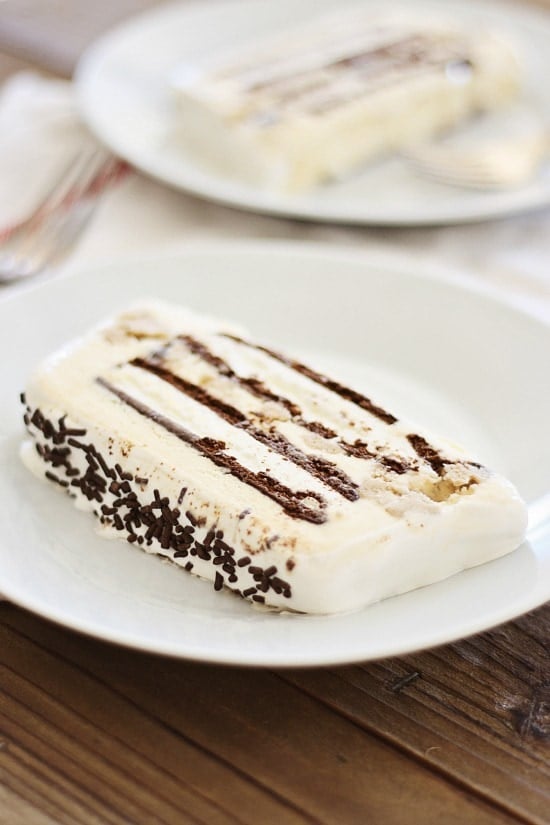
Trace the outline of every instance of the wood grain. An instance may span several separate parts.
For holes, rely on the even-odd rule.
[[[0,606],[0,644],[5,653],[2,680],[6,698],[1,702],[1,723],[8,746],[0,754],[0,764],[7,772],[9,788],[23,795],[20,785],[13,784],[27,774],[29,792],[47,814],[55,804],[57,816],[101,817],[104,803],[112,817],[127,816],[130,820],[176,822],[183,813],[203,822],[359,823],[372,821],[398,825],[416,822],[456,825],[537,821],[528,813],[515,816],[495,806],[465,782],[457,782],[384,738],[376,727],[359,724],[323,691],[325,671],[308,671],[309,685],[320,685],[311,692],[292,682],[294,674],[207,666],[155,657],[113,647],[60,629],[7,604]],[[38,770],[39,762],[55,772],[56,781],[49,782]],[[217,806],[215,817],[207,805]]]
[[[45,790],[37,780],[32,760],[39,759],[41,764],[54,766],[89,812],[106,816],[105,810],[113,816],[120,807],[121,814],[137,822],[154,813],[160,822],[175,822],[185,815],[189,821],[220,823],[240,821],[231,811],[241,811],[245,821],[253,821],[254,812],[261,810],[265,822],[303,823],[286,804],[278,802],[269,791],[264,792],[242,778],[233,769],[181,737],[98,678],[56,656],[52,656],[35,644],[2,628],[0,643],[6,651],[2,676],[3,695],[0,704],[0,728],[8,745],[0,754],[0,765],[12,777],[15,772],[13,763],[5,764],[15,749],[17,763],[26,754],[28,769],[28,786],[44,798]],[[66,787],[59,794],[53,785],[48,792],[57,805],[67,797]],[[157,659],[152,658],[149,668],[160,677]],[[103,653],[107,659],[112,659],[115,648],[106,647]],[[75,812],[65,811],[68,822]]]
[[[27,801],[10,788],[0,785],[0,809],[5,822],[11,825],[50,825],[56,825],[56,820]]]
[[[305,671],[285,674],[284,678],[368,730],[374,732],[423,761],[519,816],[528,811],[529,820],[544,825],[550,821],[550,669],[548,653],[550,634],[550,605],[535,613],[483,635],[427,652],[360,666],[313,673]]]

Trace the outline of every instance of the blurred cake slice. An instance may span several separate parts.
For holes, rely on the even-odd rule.
[[[303,191],[329,179],[340,178],[382,154],[392,152],[461,123],[475,113],[499,107],[516,95],[519,82],[518,62],[510,45],[497,35],[477,27],[468,30],[437,15],[403,11],[377,12],[364,6],[354,6],[311,19],[288,32],[263,38],[237,51],[178,69],[174,80],[181,140],[214,171],[274,190]]]
[[[31,377],[23,398],[28,436],[21,453],[29,469],[72,497],[78,507],[94,512],[102,536],[122,538],[148,552],[163,555],[183,568],[252,601],[303,612],[326,613],[354,610],[388,596],[426,585],[514,550],[524,539],[526,509],[512,485],[445,441],[414,429],[365,395],[288,356],[253,342],[240,330],[162,303],[148,302],[129,309],[49,358]]]

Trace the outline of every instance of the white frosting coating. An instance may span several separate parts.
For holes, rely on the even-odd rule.
[[[148,302],[132,308],[51,357],[33,374],[26,391],[28,438],[21,457],[36,475],[49,478],[73,496],[76,505],[101,517],[100,534],[127,538],[184,566],[192,564],[192,572],[277,607],[315,613],[344,612],[438,580],[511,551],[523,541],[527,510],[510,482],[471,462],[459,447],[429,436],[429,453],[418,448],[428,437],[376,407],[362,409],[355,396],[351,401],[275,353],[247,343],[234,328],[160,303]],[[120,501],[130,493],[137,508],[154,504],[141,521],[122,524],[131,507]],[[261,490],[267,476],[288,491],[281,497]],[[185,530],[193,535],[183,547],[177,544]],[[142,413],[146,408],[157,416],[154,422]],[[230,461],[238,462],[238,473],[232,472]]]
[[[338,178],[377,156],[433,135],[460,122],[477,111],[499,107],[516,94],[519,80],[518,62],[510,45],[491,32],[464,30],[445,19],[400,10],[376,14],[357,5],[315,18],[290,32],[267,37],[235,53],[218,56],[199,65],[180,67],[173,79],[178,105],[181,140],[216,171],[270,188],[292,191],[304,190],[330,178]]]

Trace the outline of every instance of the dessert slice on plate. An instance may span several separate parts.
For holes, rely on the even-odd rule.
[[[178,69],[174,78],[181,141],[217,172],[279,191],[300,192],[331,178],[340,178],[382,154],[392,152],[461,123],[478,112],[498,108],[514,98],[519,89],[519,64],[513,49],[497,32],[462,27],[453,20],[416,10],[375,11],[371,8],[357,5],[311,19],[291,31],[269,36],[237,51]]]
[[[426,585],[514,550],[523,541],[527,510],[512,485],[446,441],[416,429],[362,393],[285,354],[252,341],[244,330],[160,302],[144,302],[121,313],[49,358],[32,376],[23,397],[28,437],[22,448],[22,459],[32,471],[72,497],[76,505],[95,514],[101,536],[122,538],[146,551],[167,557],[187,570],[254,602],[310,613],[330,613],[355,610],[380,599]]]

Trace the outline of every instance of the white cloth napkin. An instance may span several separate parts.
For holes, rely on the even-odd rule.
[[[0,231],[25,216],[47,188],[49,183],[77,149],[89,136],[79,120],[74,102],[71,84],[65,81],[54,81],[29,73],[22,73],[11,78],[5,85],[0,96]],[[184,240],[186,220],[181,196],[137,174],[130,174],[124,181],[105,194],[92,223],[67,262],[72,267],[150,250]]]

